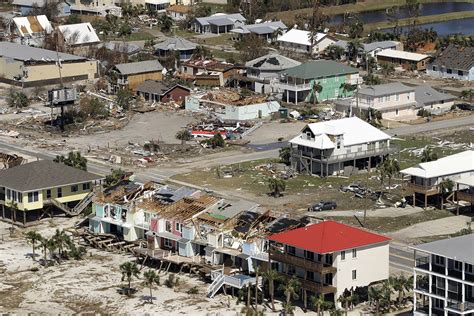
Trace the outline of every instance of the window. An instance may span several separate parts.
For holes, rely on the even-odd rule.
[[[439,299],[433,298],[434,306],[434,308],[439,309],[444,309],[444,305],[443,300]]]
[[[165,225],[165,229],[167,232],[171,232],[171,223],[168,221],[166,221]]]
[[[47,189],[46,192],[46,198],[49,199],[51,198],[52,194],[51,193],[51,189]]]
[[[345,260],[345,251],[341,251],[341,260]]]
[[[167,248],[172,248],[173,246],[173,244],[171,240],[169,239],[164,239],[164,247]]]
[[[295,274],[296,272],[296,270],[294,266],[290,265],[288,265],[288,274],[291,275]]]
[[[432,66],[432,70],[435,71],[436,71],[436,66]]]
[[[386,96],[385,97],[385,102],[391,101],[390,100],[390,96],[388,95]]]
[[[39,195],[38,191],[34,191],[36,192],[33,192],[33,198],[34,202],[37,202],[39,199]]]
[[[474,266],[470,264],[466,264],[465,267],[465,272],[468,273],[473,274],[474,272],[474,268],[473,268]]]
[[[58,188],[57,191],[57,197],[60,198],[62,197],[62,188]]]
[[[32,203],[33,201],[33,192],[29,192],[28,195],[28,203]]]
[[[410,94],[407,94],[407,100],[410,100]]]
[[[39,200],[39,196],[37,191],[33,192],[29,192],[28,195],[28,203],[37,202]]]
[[[464,74],[464,73],[462,70],[458,70],[458,76],[463,76]]]
[[[90,183],[83,183],[82,186],[83,190],[85,191],[90,190]]]
[[[444,266],[444,257],[439,256],[435,255],[434,261],[436,265],[439,265]]]
[[[12,191],[12,199],[13,201],[17,201],[17,192],[16,191]]]
[[[458,261],[454,261],[454,269],[460,271],[462,270],[462,263]]]
[[[307,271],[306,274],[306,279],[310,280],[314,280],[314,272],[312,271]]]
[[[309,260],[312,260],[313,262],[314,258],[314,253],[310,251],[305,251],[305,258]]]
[[[378,102],[381,103],[383,102],[383,97],[378,97]]]
[[[10,200],[11,198],[11,190],[9,189],[6,190],[7,195],[7,199]]]
[[[176,223],[175,227],[176,231],[182,232],[182,224],[180,223]]]
[[[19,192],[18,195],[18,201],[19,203],[23,203],[23,197],[22,193]]]
[[[78,192],[78,185],[72,185],[71,188],[71,192]]]
[[[400,95],[398,94],[396,94],[396,101],[399,101],[400,97]]]
[[[287,252],[292,255],[295,255],[296,251],[295,252],[295,247],[291,246],[287,246]]]
[[[352,258],[356,258],[357,256],[357,249],[352,249]]]
[[[352,270],[352,280],[356,280],[357,278],[357,274],[356,270]]]
[[[447,69],[447,74],[452,74],[452,69]]]

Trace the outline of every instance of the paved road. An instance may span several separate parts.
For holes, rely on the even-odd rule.
[[[471,127],[474,127],[474,115],[470,115],[472,116],[458,118],[454,119],[427,123],[414,125],[410,125],[397,128],[390,129],[385,132],[393,136],[396,135],[400,136],[421,133],[435,130],[446,129],[471,125]]]
[[[413,258],[413,251],[409,249],[406,245],[391,242],[393,243],[390,246],[390,253],[389,258],[391,271],[397,273],[401,272],[411,275],[413,272],[414,261]]]

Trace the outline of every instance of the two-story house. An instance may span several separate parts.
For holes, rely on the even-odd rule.
[[[231,77],[238,72],[237,68],[233,64],[210,59],[192,59],[182,63],[179,77],[185,80],[191,80],[196,86],[224,86]]]
[[[414,280],[413,289],[413,313],[415,316],[434,315],[463,315],[470,316],[474,315],[474,234],[471,234],[462,236],[435,241],[410,247],[414,250],[415,264],[413,275]]]
[[[420,163],[416,166],[399,171],[404,175],[408,177],[407,188],[413,195],[413,204],[415,205],[417,201],[424,201],[424,207],[426,208],[429,201],[438,204],[441,192],[439,186],[443,180],[448,179],[455,181],[460,179],[469,177],[474,175],[474,149],[469,150],[438,159],[434,161]]]
[[[390,143],[390,136],[368,123],[356,117],[341,119],[309,124],[304,128],[300,134],[289,141],[292,148],[291,165],[296,171],[325,176],[343,173],[349,175],[355,173],[359,169],[370,169],[374,167],[384,159],[384,157],[396,150]]]
[[[116,81],[112,80],[113,90],[116,92],[122,89],[129,89],[135,92],[138,85],[142,83],[147,80],[163,80],[163,73],[162,75],[163,67],[158,60],[149,60],[147,61],[135,62],[131,63],[119,64],[115,65],[111,73],[111,77]]]
[[[436,56],[434,60],[428,65],[427,74],[434,77],[445,78],[449,78],[468,81],[474,81],[474,47],[458,47],[455,45],[450,45]]]
[[[332,37],[324,33],[317,33],[314,39],[314,43],[311,43],[310,36],[310,32],[308,31],[296,29],[291,29],[282,35],[278,37],[277,42],[279,43],[280,49],[291,51],[298,53],[314,55],[318,55],[326,49],[330,45],[336,42]]]
[[[278,87],[283,93],[283,100],[297,104],[300,102],[313,102],[315,97],[318,102],[327,100],[336,99],[343,96],[351,96],[354,91],[344,91],[345,84],[355,85],[359,84],[359,73],[357,69],[344,64],[329,60],[314,60],[285,70],[280,73],[281,77]],[[323,89],[319,92],[313,87],[317,84]]]
[[[165,60],[171,58],[175,58],[177,52],[181,61],[188,60],[191,58],[196,50],[197,46],[196,44],[181,37],[174,36],[154,45],[155,53],[160,60]]]
[[[324,221],[319,223],[275,234],[268,237],[269,243],[269,254],[272,265],[286,278],[297,277],[301,284],[301,297],[306,308],[308,296],[323,294],[326,300],[338,304],[337,299],[347,291],[355,291],[359,288],[366,288],[373,283],[382,281],[389,277],[389,238],[360,229],[333,221]]]
[[[71,215],[76,215],[82,211],[91,201],[93,186],[100,181],[104,177],[48,160],[41,160],[17,166],[4,170],[0,171],[0,203],[2,210],[1,216],[5,220],[10,220],[18,224],[26,225],[40,218],[45,211],[46,207],[50,206]],[[49,214],[53,215],[54,211]]]
[[[277,85],[280,74],[279,73],[288,69],[289,69],[302,64],[299,62],[279,54],[271,53],[252,60],[245,63],[246,73],[248,80],[251,84],[251,90],[261,93],[271,93],[278,92]]]
[[[337,103],[337,109],[345,114],[349,115],[362,113],[368,117],[370,109],[379,111],[384,119],[416,118],[416,108],[415,89],[414,87],[410,87],[398,82],[371,86],[360,89],[356,97],[349,100],[343,100]]]

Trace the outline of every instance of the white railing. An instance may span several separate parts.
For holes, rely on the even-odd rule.
[[[220,274],[211,284],[208,288],[208,297],[212,298],[215,294],[222,286],[224,283],[224,275],[222,274]]]
[[[237,278],[230,276],[225,276],[225,283],[229,285],[240,289],[242,286],[241,280]]]
[[[296,84],[284,83],[280,82],[278,85],[279,88],[283,90],[298,91],[305,90],[309,90],[311,89],[311,85],[309,83],[307,84]]]

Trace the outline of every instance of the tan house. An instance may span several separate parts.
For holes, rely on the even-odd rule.
[[[0,82],[26,87],[41,86],[60,83],[62,77],[62,82],[67,82],[85,80],[91,80],[98,77],[98,65],[96,60],[90,60],[86,58],[69,54],[59,53],[49,50],[27,46],[9,42],[0,42]],[[58,67],[58,58],[59,62],[61,67]]]
[[[238,73],[238,71],[233,64],[214,60],[196,59],[187,61],[182,64],[180,78],[187,80],[194,81],[195,85],[200,86],[224,86],[225,84],[233,75]]]
[[[386,49],[381,51],[376,55],[377,61],[379,65],[386,64],[393,64],[395,68],[402,68],[405,70],[413,70],[422,71],[426,70],[430,57],[429,55],[422,54],[403,51],[396,50],[392,49]]]
[[[113,68],[112,72],[117,76],[117,80],[113,90],[117,91],[119,89],[129,89],[135,92],[138,85],[148,80],[163,80],[163,73],[162,75],[163,67],[158,60],[149,60],[147,61],[136,62],[132,63],[118,64]]]

